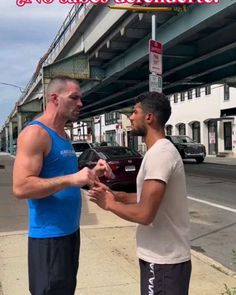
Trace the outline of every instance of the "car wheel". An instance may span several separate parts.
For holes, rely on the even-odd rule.
[[[196,162],[200,164],[201,163],[205,160],[204,159],[203,157],[199,158],[196,158]]]

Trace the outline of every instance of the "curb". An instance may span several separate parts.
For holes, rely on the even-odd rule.
[[[236,166],[236,164],[234,163],[225,163],[227,162],[222,163],[216,162],[211,162],[205,161],[201,164],[206,164],[219,165],[234,166]]]
[[[26,230],[19,230],[19,231],[3,232],[0,233],[0,238],[5,237],[17,235],[27,235],[28,233],[28,231]],[[1,292],[0,294],[1,295]]]
[[[0,152],[0,156],[11,156],[9,157],[15,158],[15,155],[13,155],[9,153],[4,152]],[[1,294],[0,293],[0,295],[1,295]]]
[[[233,271],[224,266],[220,263],[205,255],[196,251],[191,249],[192,256],[193,256],[197,259],[221,272],[235,279],[236,279],[236,272]]]

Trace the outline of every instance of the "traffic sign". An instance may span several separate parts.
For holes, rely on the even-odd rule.
[[[149,91],[151,92],[155,92],[162,93],[162,76],[154,74],[150,74],[149,77]]]
[[[149,70],[150,72],[158,75],[162,75],[162,63],[163,47],[162,43],[156,41],[151,39],[149,42]]]

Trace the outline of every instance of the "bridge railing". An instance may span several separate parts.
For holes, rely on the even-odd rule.
[[[92,7],[94,5],[90,3],[86,4],[82,4],[80,5],[74,4],[68,14],[57,34],[46,53],[40,60],[35,71],[27,85],[26,85],[24,93],[20,96],[19,103],[25,101],[27,95],[30,91],[32,87],[36,84],[41,77],[39,77],[40,72],[43,66],[45,66],[53,62],[61,50],[65,45],[69,37],[78,24],[78,23]]]
[[[44,66],[45,65],[49,64],[54,61],[55,58],[59,52],[65,45],[65,43],[73,30],[78,24],[79,20],[81,20],[85,15],[85,13],[89,11],[93,6],[93,4],[89,3],[87,4],[81,4],[79,5],[75,4],[69,12],[66,18],[57,34],[48,51],[46,54],[47,56],[44,62]]]

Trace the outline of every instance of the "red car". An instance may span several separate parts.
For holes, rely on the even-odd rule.
[[[112,189],[117,190],[136,191],[136,179],[142,160],[142,156],[137,152],[133,150],[126,147],[106,146],[101,146],[99,147],[89,148],[81,154],[78,160],[79,165],[79,169],[86,167],[93,168],[96,164],[99,159],[104,159],[110,166],[112,170],[114,175],[114,179],[109,179],[105,177],[100,178],[101,181]]]

